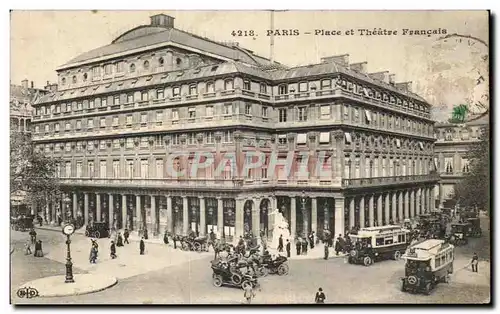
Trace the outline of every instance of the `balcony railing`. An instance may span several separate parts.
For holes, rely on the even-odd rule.
[[[435,173],[431,173],[433,174],[419,175],[398,176],[382,177],[363,178],[347,179],[342,179],[342,186],[350,188],[353,187],[363,187],[378,186],[398,184],[402,183],[423,182],[435,180],[439,180],[439,175]]]

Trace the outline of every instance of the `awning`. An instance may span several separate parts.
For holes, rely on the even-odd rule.
[[[350,144],[352,141],[352,139],[351,134],[346,132],[345,134],[345,138],[346,142]]]
[[[302,134],[298,134],[297,137],[297,144],[306,144],[307,142],[307,134],[303,133]]]
[[[369,110],[365,110],[366,120],[367,118],[368,122],[369,122],[373,121],[371,119],[371,112]]]
[[[400,148],[401,144],[400,139],[396,139],[396,144],[397,148]]]
[[[320,142],[321,144],[325,143],[329,143],[330,141],[330,136],[329,132],[321,132],[320,135]]]
[[[423,150],[424,150],[424,147],[422,142],[419,142],[420,149]]]

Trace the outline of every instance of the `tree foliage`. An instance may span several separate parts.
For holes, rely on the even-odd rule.
[[[458,202],[461,208],[468,208],[472,209],[476,208],[480,210],[486,210],[488,213],[490,209],[490,148],[489,129],[487,126],[480,138],[480,141],[471,145],[466,156],[469,161],[469,166],[470,172],[466,174],[462,181],[458,183],[455,187],[454,197]]]
[[[45,156],[42,151],[37,151],[29,133],[11,130],[10,145],[10,198],[23,197],[26,204],[35,203],[40,205],[44,204],[47,196],[52,196],[59,193],[60,189],[56,175],[56,168],[59,161],[58,159]]]

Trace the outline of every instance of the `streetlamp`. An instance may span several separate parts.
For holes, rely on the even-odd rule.
[[[303,228],[304,236],[307,237],[308,235],[308,225],[306,207],[306,196],[305,191],[302,191],[301,203],[302,205],[303,224]]]
[[[71,256],[70,245],[71,242],[70,237],[74,232],[75,228],[73,224],[67,224],[63,227],[62,231],[65,236],[66,234],[67,240],[66,239],[67,249],[66,268],[65,283],[73,283],[75,282],[73,276]]]

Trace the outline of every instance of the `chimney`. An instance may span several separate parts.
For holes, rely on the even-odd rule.
[[[381,72],[371,73],[367,74],[373,79],[385,82],[385,83],[389,84],[389,72],[387,71],[383,71]]]
[[[168,28],[174,28],[174,22],[175,18],[164,14],[158,14],[150,17],[151,21],[151,26],[163,27]]]
[[[321,63],[336,63],[343,66],[348,68],[349,66],[349,54],[343,54],[345,55],[340,55],[325,57],[321,58]]]
[[[23,88],[28,89],[28,85],[29,83],[27,79],[25,79],[21,81],[21,84]]]
[[[409,82],[405,82],[395,83],[395,87],[403,91],[408,92],[412,92],[412,83],[410,80]]]
[[[366,74],[367,70],[367,62],[361,62],[359,63],[354,63],[350,65],[350,69],[358,72],[364,74]]]
[[[34,83],[35,82],[31,81],[31,89],[34,89]]]
[[[396,77],[395,76],[397,75],[393,74],[390,74],[389,77],[389,84],[394,86],[395,84]]]

